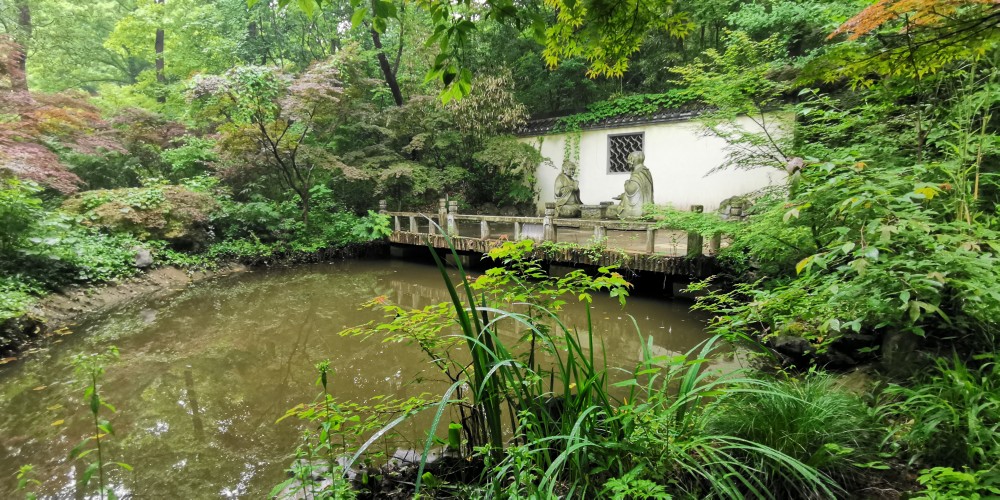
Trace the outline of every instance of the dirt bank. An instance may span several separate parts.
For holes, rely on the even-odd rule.
[[[46,296],[29,309],[27,314],[0,324],[0,329],[10,341],[0,346],[0,363],[13,361],[16,352],[70,322],[83,313],[99,312],[118,306],[138,297],[165,297],[181,291],[190,284],[208,279],[248,271],[248,267],[241,264],[226,264],[214,270],[202,271],[186,270],[174,267],[159,268],[138,275],[122,282],[95,286],[79,286]]]

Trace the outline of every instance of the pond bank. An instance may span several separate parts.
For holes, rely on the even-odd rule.
[[[0,346],[0,362],[9,362],[15,359],[15,355],[36,340],[43,338],[72,322],[80,315],[104,311],[140,297],[151,298],[166,297],[182,290],[188,285],[208,279],[247,271],[250,267],[237,263],[229,263],[212,270],[192,270],[171,266],[154,269],[118,283],[78,286],[42,297],[22,316],[10,319],[0,325],[4,337],[13,340]]]
[[[119,282],[77,285],[39,298],[23,315],[0,322],[0,365],[16,360],[17,354],[39,339],[47,336],[86,314],[97,313],[114,308],[137,298],[164,298],[180,291],[189,285],[209,279],[244,272],[253,269],[310,264],[352,258],[372,258],[385,257],[388,253],[386,244],[380,240],[371,243],[351,245],[341,248],[324,249],[313,253],[224,260],[214,263],[211,268],[191,268],[169,265],[145,271]]]

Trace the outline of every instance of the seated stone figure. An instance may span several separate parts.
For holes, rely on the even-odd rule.
[[[575,178],[577,168],[574,162],[566,161],[563,164],[562,170],[555,180],[555,192],[556,216],[568,218],[573,217],[580,217],[581,213],[581,204],[579,183]]]
[[[653,203],[653,187],[651,173],[644,163],[644,153],[640,151],[634,151],[626,158],[631,172],[629,179],[624,183],[624,193],[614,198],[620,201],[615,214],[621,219],[642,217],[644,205]]]

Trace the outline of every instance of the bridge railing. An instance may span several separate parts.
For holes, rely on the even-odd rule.
[[[608,230],[644,234],[645,247],[644,252],[648,254],[655,253],[658,231],[678,231],[658,226],[658,222],[556,218],[555,203],[546,203],[545,214],[539,217],[459,214],[457,202],[440,199],[437,214],[401,211],[388,211],[384,199],[379,202],[380,213],[390,216],[393,222],[393,230],[397,233],[427,234],[434,235],[442,231],[453,237],[461,237],[459,223],[479,223],[478,238],[483,240],[504,239],[518,240],[528,237],[541,241],[559,242],[560,229],[592,230],[594,241],[607,240]],[[703,255],[704,240],[701,234],[694,232],[686,232],[686,256],[691,257]],[[512,239],[495,231],[499,225],[513,226]],[[716,253],[720,244],[720,238],[713,238],[709,244],[709,253]],[[426,230],[421,230],[421,222],[428,219],[434,222],[425,225]],[[700,211],[702,206],[694,205],[691,211]],[[527,228],[535,229],[539,227],[541,231],[533,231],[529,236]]]

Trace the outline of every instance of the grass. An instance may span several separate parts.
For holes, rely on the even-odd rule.
[[[488,465],[482,481],[490,496],[594,496],[613,493],[605,487],[609,479],[627,478],[613,483],[619,492],[661,483],[673,494],[707,495],[725,498],[779,498],[773,487],[776,481],[796,485],[797,490],[831,497],[841,490],[828,474],[780,449],[710,427],[709,411],[726,407],[729,398],[773,389],[760,381],[737,374],[720,376],[705,369],[720,339],[714,337],[683,356],[653,356],[651,338],[644,341],[643,357],[626,381],[614,384],[629,394],[621,400],[613,397],[605,360],[595,358],[595,338],[588,302],[586,330],[579,332],[566,326],[559,318],[556,296],[566,293],[586,300],[593,291],[615,288],[614,275],[555,282],[554,293],[538,295],[538,284],[512,276],[496,280],[507,288],[537,291],[514,304],[490,303],[486,297],[511,297],[498,291],[489,293],[473,285],[460,265],[458,284],[452,282],[441,259],[433,252],[452,301],[450,310],[471,360],[459,366],[459,375],[438,402],[422,455],[426,458],[449,407],[467,405],[473,418],[462,421],[465,434]],[[530,340],[528,349],[506,345],[497,333],[500,324],[515,324]],[[508,254],[507,273],[525,266],[513,264],[518,254]],[[416,476],[416,495],[421,491],[423,479],[423,463]],[[471,402],[456,397],[462,387],[468,386]],[[544,367],[533,350],[539,349],[549,355]],[[778,392],[772,397],[792,399],[796,396]],[[436,353],[439,359],[449,359],[450,353]],[[512,304],[525,312],[512,312]],[[397,310],[397,320],[407,321]]]

